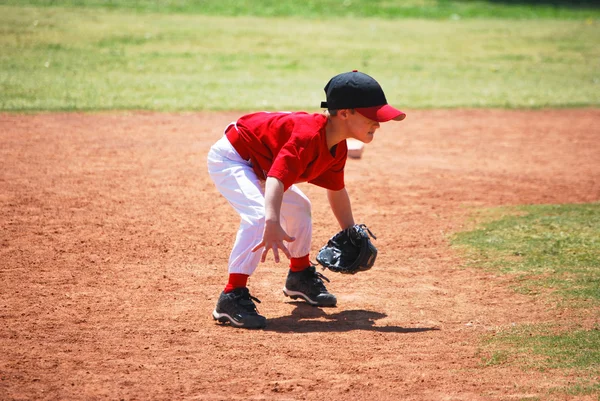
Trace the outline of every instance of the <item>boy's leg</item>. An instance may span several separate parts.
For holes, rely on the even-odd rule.
[[[293,185],[284,194],[281,211],[282,228],[290,235],[297,239],[287,245],[292,258],[285,285],[283,289],[284,294],[294,299],[301,298],[314,306],[335,306],[337,302],[336,297],[328,292],[322,280],[329,281],[310,264],[309,255],[311,245],[312,233],[311,202],[297,186]]]
[[[241,159],[225,136],[215,144],[209,153],[208,160],[209,173],[218,190],[238,213],[240,217],[240,224],[229,260],[229,273],[233,273],[251,275],[257,267],[262,253],[250,251],[256,244],[257,238],[261,238],[264,230],[265,216],[264,181],[259,180],[254,172],[250,163]]]
[[[311,246],[312,234],[312,206],[309,199],[296,185],[292,185],[284,194],[282,201],[280,218],[282,227],[289,235],[295,237],[295,241],[286,244],[293,258],[299,258],[309,254]]]
[[[242,159],[233,148],[224,135],[211,149],[208,156],[208,167],[209,173],[217,188],[240,215],[241,221],[234,246],[229,259],[230,282],[220,296],[213,314],[213,318],[221,322],[229,322],[232,326],[248,328],[261,328],[266,326],[266,318],[258,314],[254,301],[260,302],[250,295],[249,291],[245,286],[246,280],[240,279],[252,275],[260,260],[260,252],[251,252],[254,242],[262,235],[264,224],[264,186],[256,176],[249,162]]]

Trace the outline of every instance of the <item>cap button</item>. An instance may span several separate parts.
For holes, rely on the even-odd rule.
[[[351,71],[353,72],[357,72],[359,71],[355,69],[353,70]]]

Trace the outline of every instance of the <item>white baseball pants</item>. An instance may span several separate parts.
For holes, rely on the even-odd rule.
[[[225,135],[212,146],[208,154],[208,171],[219,192],[223,195],[240,216],[241,220],[229,261],[229,273],[236,273],[250,275],[254,272],[260,261],[262,249],[252,252],[252,248],[261,242],[263,233],[265,221],[265,181],[259,179],[253,170],[251,162],[243,159],[235,150]],[[311,202],[299,188],[294,185],[284,192],[280,218],[282,227],[288,235],[295,237],[295,241],[286,243],[292,257],[302,257],[309,254],[310,250],[312,234]],[[285,261],[285,256],[280,250],[280,255]]]

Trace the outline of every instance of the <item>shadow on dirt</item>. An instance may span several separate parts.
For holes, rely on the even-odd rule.
[[[292,302],[295,307],[290,316],[283,316],[278,318],[268,319],[266,331],[303,333],[306,332],[343,332],[355,330],[362,330],[393,333],[415,333],[438,330],[440,329],[435,327],[415,328],[408,328],[396,326],[375,326],[376,320],[384,318],[388,315],[379,312],[364,310],[347,310],[336,313],[327,313],[336,309],[328,308],[319,308],[313,307],[303,302]]]

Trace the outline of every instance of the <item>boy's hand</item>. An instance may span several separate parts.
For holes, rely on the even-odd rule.
[[[261,262],[265,262],[268,253],[271,248],[273,251],[274,259],[277,264],[280,260],[278,251],[280,248],[289,260],[291,257],[290,253],[283,241],[292,242],[296,239],[290,236],[286,233],[278,222],[270,222],[266,221],[262,241],[252,249],[252,253],[264,246],[261,258]]]

